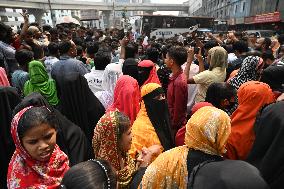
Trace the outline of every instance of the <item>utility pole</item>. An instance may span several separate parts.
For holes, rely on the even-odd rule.
[[[50,0],[48,0],[49,8],[52,22],[53,27],[55,27],[55,22],[53,12],[51,7],[51,3]]]
[[[276,1],[275,12],[279,11],[279,0]]]
[[[115,0],[112,0],[112,5],[113,19],[112,18],[113,22],[112,26],[115,28],[116,27],[115,24]]]

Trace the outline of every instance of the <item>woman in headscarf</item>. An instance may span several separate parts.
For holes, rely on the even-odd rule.
[[[55,113],[57,118],[59,122],[57,130],[57,136],[56,142],[60,148],[68,157],[71,166],[72,166],[83,161],[85,161],[94,157],[92,148],[91,143],[87,140],[86,136],[82,130],[76,125],[69,120],[64,116],[56,109],[51,107],[46,100],[41,94],[34,92],[29,95],[23,99],[21,103],[16,106],[13,112],[14,115],[23,109],[27,107],[32,106],[38,107],[45,106]]]
[[[93,147],[96,158],[106,160],[110,162],[113,167],[116,171],[117,175],[119,188],[128,188],[134,174],[138,167],[147,167],[152,156],[152,152],[145,154],[145,157],[140,156],[140,158],[143,158],[141,164],[138,163],[127,153],[130,148],[131,144],[131,126],[129,118],[126,115],[116,110],[107,113],[101,118],[96,127],[94,131],[93,143]]]
[[[118,80],[115,87],[114,94],[114,99],[112,105],[108,108],[106,112],[113,111],[117,109],[125,114],[130,118],[131,124],[132,125],[135,120],[140,108],[139,105],[140,99],[140,95],[139,86],[136,80],[130,76],[126,75],[122,75]]]
[[[112,63],[108,65],[107,65],[104,71],[102,78],[102,85],[103,91],[99,91],[95,93],[96,97],[98,98],[105,108],[106,109],[111,105],[113,101],[114,91],[116,84],[119,78],[122,74],[121,70],[121,66],[118,64]]]
[[[225,151],[225,146],[231,130],[230,119],[228,115],[222,110],[212,107],[203,107],[196,112],[190,119],[187,124],[186,129],[185,145],[169,150],[158,156],[156,160],[148,166],[139,188],[179,188],[183,189],[187,188],[188,182],[188,178],[195,166],[206,161],[218,161],[223,160],[221,156]]]
[[[210,85],[215,82],[224,82],[224,81],[226,77],[226,70],[228,63],[227,64],[228,58],[228,54],[226,50],[222,47],[217,46],[219,47],[214,47],[209,50],[207,59],[209,64],[210,64],[209,69],[204,71],[199,69],[199,73],[194,76],[191,78],[189,78],[189,74],[191,63],[192,63],[194,54],[193,49],[189,50],[188,54],[190,61],[188,61],[187,65],[184,72],[188,79],[187,82],[189,84],[198,84],[198,91],[195,98],[195,102],[201,102],[205,100],[207,90]],[[200,60],[198,61],[202,61],[202,57],[198,59]],[[198,68],[201,69],[201,67]],[[202,55],[197,55],[200,56]]]
[[[168,150],[174,147],[174,142],[170,124],[169,112],[167,104],[165,97],[165,93],[160,85],[155,83],[150,83],[143,86],[141,90],[141,98],[142,96],[141,108],[134,123],[132,127],[132,143],[131,148],[129,153],[132,157],[136,157],[143,147],[147,148],[153,145],[158,145],[162,147],[160,152]]]
[[[82,76],[78,73],[71,73],[65,74],[62,78],[62,80],[58,82],[60,90],[60,109],[61,113],[67,117],[71,121],[77,125],[82,129],[86,136],[90,144],[92,140],[92,134],[95,127],[100,118],[105,114],[105,110],[102,104],[92,92],[88,85],[87,80]]]
[[[4,68],[0,67],[0,86],[10,86],[9,80],[8,80],[6,72]]]
[[[175,145],[177,146],[181,146],[185,144],[185,140],[186,126],[184,126],[180,129],[179,129],[175,137]],[[198,103],[197,103],[193,106],[191,110],[191,114],[190,114],[191,116],[198,110],[203,107],[208,106],[214,106],[210,103],[206,102],[200,102]]]
[[[284,174],[283,170],[284,168],[283,160],[284,156],[283,148],[284,140],[283,136],[284,134],[284,119],[283,115],[284,109],[284,102],[282,101],[270,105],[264,108],[261,112],[255,125],[255,141],[250,152],[248,156],[247,161],[257,167],[260,171],[264,179],[265,179],[272,189],[278,189],[283,188],[283,184]]]
[[[16,114],[13,119],[11,125],[11,132],[16,149],[9,164],[7,179],[8,189],[37,188],[44,188],[55,189],[59,188],[60,184],[65,172],[69,169],[69,162],[68,158],[64,152],[62,152],[56,143],[56,128],[58,123],[55,114],[46,107],[42,106],[43,107],[29,107],[25,108]]]
[[[238,188],[261,189],[269,189],[268,185],[262,177],[259,171],[253,166],[243,161],[233,160],[223,160],[225,161],[211,162],[205,162],[195,167],[193,171],[189,180],[189,184],[188,189],[234,189]]]
[[[245,83],[239,88],[238,93],[239,104],[236,110],[231,117],[232,121],[231,123],[232,127],[232,131],[227,144],[227,150],[226,156],[230,159],[234,159],[245,160],[252,147],[255,137],[253,126],[254,126],[257,114],[262,107],[275,101],[273,93],[270,87],[266,84],[261,82],[255,81],[250,81]]]
[[[0,136],[1,140],[0,141],[0,155],[1,153],[0,160],[0,188],[4,188],[3,189],[7,188],[7,184],[6,182],[8,166],[10,160],[15,149],[15,148],[11,135],[10,131],[12,116],[12,112],[13,110],[21,100],[17,92],[17,89],[12,87],[0,87],[0,126],[1,124]]]
[[[132,58],[128,58],[123,62],[122,69],[123,75],[128,75],[132,77],[138,81],[138,63],[136,59]]]
[[[155,64],[150,60],[144,60],[138,63],[138,83],[140,87],[141,87],[149,83],[156,83],[160,85],[161,85],[160,80],[159,82],[159,77],[158,77]]]
[[[26,96],[33,92],[38,92],[44,96],[47,100],[49,104],[54,106],[58,105],[59,101],[57,94],[56,84],[54,80],[49,78],[48,74],[45,68],[41,62],[34,60],[29,63],[29,75],[30,79],[25,83],[24,88],[24,95]]]
[[[228,80],[228,83],[238,90],[241,85],[248,81],[256,81],[259,79],[260,73],[261,68],[263,63],[261,58],[257,56],[249,56],[245,58],[240,69],[237,74],[232,78]]]

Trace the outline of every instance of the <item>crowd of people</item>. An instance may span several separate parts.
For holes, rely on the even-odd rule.
[[[157,39],[129,31],[125,33],[117,29],[108,29],[102,30],[69,24],[53,27],[30,23],[27,14],[23,12],[24,22],[19,32],[14,31],[4,23],[0,23],[0,93],[1,157],[0,188],[15,189],[19,188],[78,189],[153,188],[187,188],[200,189],[220,188],[281,189],[284,176],[282,161],[284,157],[282,152],[284,124],[283,114],[284,110],[284,35],[259,38],[254,34],[231,32],[225,35],[215,35],[208,32],[206,40],[200,39],[195,32],[189,34],[180,41],[180,36],[168,39]]]

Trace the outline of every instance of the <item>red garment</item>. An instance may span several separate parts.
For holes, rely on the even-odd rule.
[[[149,83],[156,83],[160,85],[161,85],[160,81],[158,77],[155,65],[151,60],[142,60],[144,61],[139,62],[138,66],[141,67],[147,68],[152,67],[152,70],[150,71],[149,78],[144,82],[143,86]],[[142,89],[142,86],[141,87]]]
[[[19,49],[21,46],[21,42],[22,42],[20,37],[18,36],[14,41],[12,44],[12,45],[16,50],[20,50]]]
[[[187,103],[188,93],[186,77],[181,69],[178,73],[170,77],[169,85],[168,86],[167,97],[170,115],[171,121],[171,125],[174,132],[175,135],[176,131],[186,124],[187,107]]]
[[[94,136],[92,141],[95,155],[96,158],[103,159],[109,161],[112,166],[117,170],[120,170],[121,166],[120,167],[119,156],[118,141],[117,124],[116,115],[118,111],[117,110],[115,111],[110,111],[101,117],[96,126],[94,132]]]
[[[8,80],[5,69],[1,67],[0,68],[0,86],[10,86],[9,80]]]
[[[262,107],[275,101],[274,95],[270,87],[266,84],[261,82],[255,81],[249,81],[243,84],[242,84],[238,91],[238,100],[239,104],[238,107],[232,115],[231,118],[231,127],[232,125],[231,133],[228,140],[227,145],[227,150],[226,157],[230,159],[246,160],[247,156],[251,149],[255,139],[254,126],[257,114]]]
[[[17,129],[19,120],[26,111],[33,107],[27,107],[16,114],[12,121],[11,128],[11,132],[16,149],[12,157],[9,165],[7,177],[8,189],[13,189],[32,188],[39,189],[43,188],[46,189],[54,189],[59,188],[62,179],[65,173],[69,168],[69,162],[68,158],[60,149],[56,144],[55,148],[48,162],[42,162],[34,160],[23,147],[19,138]]]
[[[181,146],[186,144],[184,142],[185,140],[186,126],[183,126],[183,127],[179,129],[177,133],[175,138],[175,142],[176,146]],[[200,102],[196,104],[192,107],[191,112],[191,116],[198,110],[203,107],[208,106],[212,106],[212,107],[214,106],[210,103],[206,102]]]
[[[133,124],[140,109],[139,102],[140,104],[140,98],[141,100],[139,86],[137,80],[136,80],[130,76],[126,75],[122,75],[118,80],[116,84],[116,86],[114,90],[114,99],[112,105],[108,108],[106,112],[114,111],[117,109],[125,114],[130,118],[131,122],[131,124]]]

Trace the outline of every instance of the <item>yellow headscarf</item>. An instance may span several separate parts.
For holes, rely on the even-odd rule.
[[[188,152],[190,148],[214,155],[221,155],[224,151],[226,142],[229,136],[231,130],[230,119],[228,115],[223,111],[214,107],[203,107],[196,112],[187,123],[186,128],[185,145],[167,151],[158,156],[156,160],[148,167],[143,177],[142,182],[140,185],[140,188],[162,188],[167,189],[176,188],[180,188],[184,189],[187,188],[188,180],[187,162],[187,158]]]
[[[231,131],[231,127],[230,120],[229,116],[223,111],[214,107],[203,107],[195,113],[192,117],[188,122],[186,126],[185,144],[192,149],[199,150],[208,154],[215,155],[222,155],[225,151],[225,147],[226,143]]]
[[[163,148],[154,127],[153,126],[147,114],[147,113],[144,101],[142,99],[140,110],[135,121],[134,122],[132,128],[132,144],[129,153],[134,159],[136,154],[136,153],[142,150],[143,147],[149,147],[153,145],[160,145],[162,150]],[[143,97],[148,94],[152,92],[156,89],[162,87],[158,84],[154,83],[150,83],[145,85],[144,85],[141,90],[141,97]],[[154,160],[155,156],[153,159]]]

